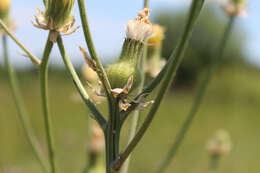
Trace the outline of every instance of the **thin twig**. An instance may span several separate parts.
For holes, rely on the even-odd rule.
[[[106,120],[102,114],[99,111],[89,97],[77,74],[66,51],[61,37],[60,35],[57,40],[58,46],[65,65],[70,74],[77,89],[80,95],[84,102],[87,106],[103,130],[106,128],[106,124],[107,124]]]
[[[7,38],[5,35],[2,37],[3,45],[4,61],[8,74],[9,78],[10,86],[15,104],[18,112],[19,117],[25,133],[27,139],[32,148],[33,152],[34,153],[42,168],[45,173],[49,173],[49,169],[47,160],[41,151],[40,152],[39,144],[34,133],[29,120],[28,117],[27,111],[25,110],[25,106],[22,97],[15,72],[12,66],[11,65],[8,54]]]
[[[204,78],[200,86],[196,96],[195,96],[193,104],[189,113],[177,136],[175,141],[170,149],[167,153],[167,154],[166,158],[165,158],[157,171],[157,173],[163,173],[170,163],[174,158],[179,148],[183,141],[188,130],[191,125],[196,114],[201,104],[205,94],[207,88],[221,61],[223,57],[224,50],[231,32],[234,21],[234,17],[231,17],[228,23],[220,42],[219,41],[219,46],[216,53],[216,56],[212,59]]]
[[[8,34],[15,43],[25,52],[34,64],[38,67],[39,67],[41,63],[39,59],[30,52],[12,33],[9,28],[5,25],[3,21],[0,18],[0,25],[2,28],[6,33],[7,34]]]
[[[183,54],[187,46],[190,37],[192,33],[193,29],[201,10],[204,3],[204,0],[193,0],[190,10],[189,15],[185,29],[180,41],[176,49],[176,54],[173,52],[170,58],[171,60],[167,63],[170,63],[164,78],[164,80],[158,94],[152,107],[143,123],[141,127],[138,131],[134,138],[124,151],[122,152],[113,166],[113,170],[119,170],[122,165],[129,155],[133,150],[142,138],[146,131],[150,125],[158,109],[165,94],[168,89],[183,58]],[[175,55],[175,58],[172,57]]]
[[[53,43],[50,40],[50,35],[51,31],[50,31],[45,47],[40,68],[40,76],[41,90],[42,106],[43,110],[44,122],[46,132],[48,149],[49,159],[50,159],[51,173],[56,173],[56,167],[55,148],[54,141],[53,132],[50,114],[49,112],[49,108],[48,89],[48,64],[51,51],[53,47]]]

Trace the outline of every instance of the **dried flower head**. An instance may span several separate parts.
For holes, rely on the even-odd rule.
[[[224,11],[231,16],[234,16],[247,17],[247,13],[245,9],[246,9],[247,5],[247,4],[246,0],[219,0],[219,2]]]
[[[143,42],[147,40],[152,34],[152,26],[149,20],[149,18],[150,10],[147,8],[145,8],[141,11],[140,11],[136,19],[131,20],[127,23],[126,32],[126,37],[130,39],[137,40]]]
[[[11,0],[0,0],[0,19],[1,19],[5,22],[7,21],[10,7]]]
[[[221,156],[226,155],[231,151],[232,145],[229,133],[227,131],[223,130],[218,130],[214,136],[208,141],[207,145],[207,149],[210,153],[211,155],[216,156]]]
[[[46,30],[51,30],[53,34],[51,38],[51,41],[56,42],[57,37],[60,31],[61,32],[65,35],[68,35],[73,33],[79,28],[77,27],[72,29],[73,26],[75,22],[75,18],[72,14],[72,10],[74,6],[75,0],[48,0],[46,6],[45,12],[43,12],[39,9],[37,9],[37,16],[35,16],[36,25],[34,22],[33,24],[35,27]]]

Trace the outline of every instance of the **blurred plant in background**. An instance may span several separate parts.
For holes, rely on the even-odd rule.
[[[187,51],[186,51],[184,60],[180,67],[176,77],[176,86],[182,87],[184,86],[189,88],[195,86],[198,80],[201,75],[207,68],[210,62],[210,58],[214,56],[218,40],[225,26],[226,20],[219,12],[215,5],[209,4],[201,16],[198,22],[199,23],[195,28],[193,36],[191,38],[190,45]],[[183,27],[183,22],[185,15],[185,13],[181,11],[179,12],[157,11],[153,17],[155,22],[160,24],[166,28],[164,44],[162,48],[162,57],[168,57],[171,51],[172,45],[176,45],[178,40],[178,36],[181,32]],[[231,41],[224,56],[223,62],[220,67],[228,68],[239,65],[242,66],[246,64],[245,57],[243,52],[245,45],[246,40],[246,36],[242,27],[234,29]],[[215,22],[208,22],[213,21]]]

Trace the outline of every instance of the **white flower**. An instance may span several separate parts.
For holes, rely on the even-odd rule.
[[[136,19],[131,20],[127,23],[126,32],[126,37],[132,39],[137,40],[142,42],[146,41],[149,37],[151,37],[153,32],[152,25],[150,22],[148,17],[149,17],[150,10],[146,8],[139,12],[139,13]]]

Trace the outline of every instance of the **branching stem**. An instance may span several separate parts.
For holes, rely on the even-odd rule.
[[[16,37],[11,31],[4,23],[0,18],[0,25],[1,27],[17,45],[25,52],[34,64],[38,67],[39,67],[41,63],[39,59],[30,52]]]
[[[207,88],[221,61],[223,57],[224,50],[225,48],[231,32],[235,17],[230,17],[229,21],[222,37],[219,43],[219,45],[217,51],[215,55],[216,55],[211,61],[210,65],[208,67],[207,72],[205,75],[204,79],[203,79],[196,96],[195,96],[193,104],[189,113],[185,121],[177,135],[175,141],[170,149],[167,153],[167,155],[165,158],[157,171],[157,173],[161,173],[165,171],[165,170],[168,166],[175,156],[178,150],[184,139],[187,132],[190,127],[197,112],[201,104],[205,94]]]
[[[142,138],[150,125],[155,115],[168,88],[171,83],[180,64],[183,58],[183,54],[187,46],[188,42],[189,39],[191,35],[195,24],[202,8],[204,3],[204,0],[193,0],[190,10],[189,15],[185,29],[180,41],[179,42],[177,46],[176,51],[173,52],[170,58],[170,62],[168,60],[169,66],[165,74],[163,82],[158,94],[152,107],[141,127],[131,142],[127,147],[120,155],[115,163],[114,162],[113,169],[115,170],[119,170],[124,162],[128,157],[130,153],[131,153]]]
[[[61,36],[59,36],[57,40],[58,46],[65,65],[70,74],[77,89],[80,95],[84,102],[91,112],[96,120],[103,130],[104,131],[107,123],[105,118],[104,117],[99,111],[89,97],[77,74],[69,57],[64,46]]]

